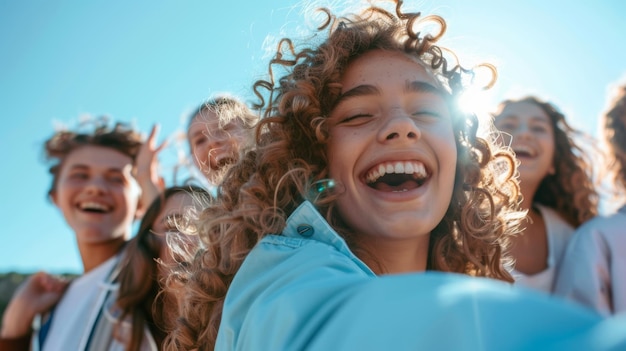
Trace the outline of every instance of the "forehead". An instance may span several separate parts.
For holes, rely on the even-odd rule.
[[[192,195],[185,192],[178,192],[167,199],[163,208],[166,210],[177,209],[188,206],[193,204],[193,199]]]
[[[195,204],[191,195],[185,192],[180,192],[171,196],[166,200],[164,205],[160,212],[158,217],[161,218],[174,214],[180,213],[186,208]]]
[[[537,105],[533,103],[525,101],[515,102],[507,103],[496,117],[496,120],[508,119],[525,120],[529,121],[550,122],[550,119],[546,112]]]
[[[443,87],[430,70],[426,69],[424,65],[415,58],[409,56],[401,52],[393,51],[373,50],[362,55],[350,63],[347,68],[342,77],[343,92],[347,91],[356,86],[364,84],[371,84],[376,85],[381,82],[386,82],[399,81],[403,83],[409,81],[426,82],[444,91]]]
[[[189,125],[188,135],[192,136],[200,133],[204,133],[218,130],[230,124],[243,128],[243,123],[240,118],[233,118],[232,114],[226,113],[218,116],[216,112],[212,110],[205,110],[194,116]]]
[[[79,166],[95,169],[105,169],[130,170],[133,165],[133,161],[131,157],[121,152],[111,148],[101,146],[85,145],[73,151],[67,155],[63,162],[63,169],[68,169]]]

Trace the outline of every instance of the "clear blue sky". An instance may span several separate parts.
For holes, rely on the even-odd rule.
[[[291,35],[306,22],[297,1],[277,0],[216,1],[209,0],[164,1],[88,1],[0,0],[0,156],[3,162],[1,174],[0,211],[4,227],[0,235],[0,272],[12,271],[31,272],[40,269],[56,272],[81,272],[81,266],[73,235],[58,210],[45,198],[50,179],[42,159],[42,142],[53,133],[55,122],[74,127],[80,116],[107,114],[117,120],[133,121],[146,132],[155,121],[162,125],[161,140],[183,129],[186,113],[211,94],[227,91],[251,101],[251,82],[263,75],[268,61],[267,46],[286,33]],[[523,0],[509,1],[422,0],[418,2],[406,0],[408,4],[417,3],[424,13],[441,14],[449,24],[445,44],[460,54],[463,62],[492,62],[499,68],[499,82],[485,98],[491,105],[503,98],[533,93],[556,103],[566,114],[574,126],[596,134],[598,115],[604,110],[608,85],[626,78],[626,23],[623,19],[626,7],[622,1]],[[164,171],[169,172],[177,154],[176,147],[163,152]]]

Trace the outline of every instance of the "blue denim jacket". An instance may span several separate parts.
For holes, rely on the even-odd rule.
[[[328,224],[311,203],[305,202],[290,216],[283,234],[265,236],[247,257],[234,279],[226,296],[215,350],[481,350],[626,350],[626,318],[603,319],[594,312],[552,297],[490,279],[470,277],[458,274],[432,272],[396,275],[377,276],[349,250],[345,242]]]

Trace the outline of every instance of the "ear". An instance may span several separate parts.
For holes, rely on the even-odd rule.
[[[57,207],[59,207],[58,201],[57,198],[56,191],[51,191],[48,193],[48,197],[51,202]]]
[[[159,189],[159,193],[160,193],[164,192],[166,187],[165,185],[165,181],[163,177],[159,176],[157,183],[157,188]]]
[[[144,199],[141,197],[139,197],[137,201],[137,207],[135,213],[135,217],[134,215],[135,220],[139,220],[144,216],[149,204],[144,204],[145,201],[141,201]]]

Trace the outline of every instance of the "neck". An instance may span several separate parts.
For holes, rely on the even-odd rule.
[[[124,238],[120,238],[103,243],[92,244],[88,243],[78,243],[79,250],[85,274],[117,254],[121,250],[125,243]]]
[[[405,239],[373,238],[362,244],[368,253],[375,253],[361,259],[378,275],[383,274],[392,274],[414,272],[422,272],[426,270],[428,256],[429,240],[429,235],[425,235],[417,238]]]
[[[536,192],[539,184],[528,184],[528,182],[524,183],[525,182],[520,182],[520,190],[522,194],[523,198],[523,199],[520,205],[521,209],[526,210],[530,210],[532,206],[533,202],[533,199]]]

